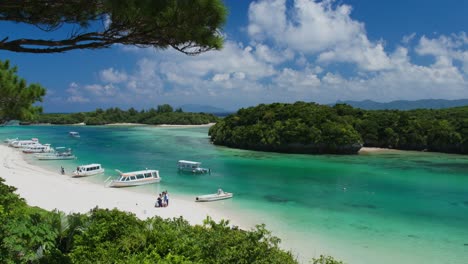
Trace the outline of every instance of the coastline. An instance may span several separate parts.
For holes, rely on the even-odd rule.
[[[97,206],[100,208],[117,209],[135,214],[138,218],[143,219],[155,216],[166,218],[182,217],[192,225],[201,224],[208,215],[214,220],[229,219],[231,223],[243,229],[250,229],[254,225],[238,222],[240,218],[224,210],[213,209],[205,204],[197,203],[185,197],[175,197],[170,193],[170,206],[163,208],[154,208],[156,194],[142,193],[120,188],[111,188],[67,175],[62,175],[28,163],[24,158],[23,154],[4,145],[0,145],[0,177],[4,178],[6,184],[17,188],[16,193],[26,200],[29,206],[36,206],[48,210],[56,209],[68,213],[85,213]]]
[[[375,153],[393,152],[403,152],[412,151],[410,150],[405,150],[391,149],[387,148],[369,147],[362,147],[358,152],[358,154]]]
[[[197,125],[178,125],[166,124],[154,125],[138,123],[109,123],[102,126],[117,126],[115,127],[122,126],[139,126],[158,127],[168,127],[168,128],[172,127],[176,128],[180,128],[201,127],[210,127],[217,123],[212,123]]]

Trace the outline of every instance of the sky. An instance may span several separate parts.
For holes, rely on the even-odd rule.
[[[222,31],[225,38],[224,48],[219,51],[212,51],[196,56],[188,56],[171,49],[163,50],[116,45],[108,49],[92,50],[78,50],[57,54],[31,54],[0,51],[0,60],[8,59],[19,68],[18,73],[30,83],[39,83],[48,89],[42,104],[45,112],[77,112],[112,107],[146,109],[167,103],[175,107],[190,104],[209,105],[230,111],[262,103],[303,101],[327,104],[342,100],[372,100],[382,102],[397,100],[440,99],[468,99],[468,0],[327,0],[323,1],[305,0],[225,0],[230,15]],[[43,32],[29,26],[2,22],[0,26],[0,40],[5,37],[44,36]]]

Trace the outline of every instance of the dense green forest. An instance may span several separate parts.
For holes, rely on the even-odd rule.
[[[391,110],[363,110],[344,104],[338,104],[332,107],[313,103],[297,102],[293,104],[276,103],[241,109],[236,113],[225,118],[209,129],[209,134],[214,144],[246,149],[298,153],[332,153],[345,154],[356,153],[361,146],[391,148],[409,150],[423,150],[440,152],[468,154],[468,107],[461,107],[435,110],[431,109],[420,109],[407,111]]]
[[[231,228],[228,221],[215,222],[208,217],[202,225],[192,226],[183,218],[165,219],[156,217],[140,220],[135,215],[119,211],[95,208],[85,215],[77,213],[68,215],[57,211],[48,211],[27,205],[24,200],[14,193],[15,188],[4,184],[4,180],[0,177],[0,263],[147,263],[198,263],[202,264],[217,263],[297,263],[292,254],[279,248],[280,239],[271,235],[264,225],[258,225],[255,230],[247,231]]]
[[[205,124],[218,121],[218,118],[212,114],[200,113],[189,113],[183,112],[180,108],[175,110],[169,104],[158,105],[157,109],[152,108],[148,110],[137,111],[133,107],[125,111],[118,108],[110,108],[106,110],[98,109],[91,112],[85,112],[62,114],[41,114],[33,121],[36,123],[67,124],[86,123],[86,125],[102,125],[112,123],[136,123],[156,125],[163,124],[186,125],[196,125]]]

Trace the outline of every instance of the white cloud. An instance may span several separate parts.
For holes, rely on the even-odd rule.
[[[84,86],[84,90],[85,90],[92,93],[94,95],[92,96],[105,97],[111,97],[115,96],[118,92],[118,90],[115,86],[111,84],[103,85],[95,84],[91,84],[93,85],[86,85]]]
[[[320,86],[321,82],[319,78],[311,70],[307,69],[303,71],[298,71],[288,68],[284,68],[280,74],[274,79],[274,83],[280,87],[289,91],[304,92],[315,90]]]
[[[79,95],[72,95],[74,96],[69,96],[67,99],[68,102],[77,103],[87,103],[91,101],[89,99]]]
[[[100,75],[100,77],[103,82],[116,83],[120,83],[126,81],[127,79],[128,78],[126,73],[125,72],[121,72],[117,70],[114,70],[112,67],[101,71],[99,75]]]
[[[442,35],[437,38],[429,38],[425,36],[421,37],[417,46],[415,50],[420,55],[425,55],[432,56],[436,57],[438,61],[446,61],[446,63],[452,60],[460,61],[463,65],[463,67],[465,74],[468,74],[468,39],[467,34],[463,32],[459,34],[453,34],[449,36]]]
[[[225,81],[229,80],[230,78],[230,74],[215,74],[212,79],[214,82]]]
[[[390,63],[382,43],[374,43],[368,40],[363,24],[352,19],[350,15],[352,9],[349,5],[337,4],[331,0],[318,2],[311,0],[294,0],[294,8],[288,10],[286,6],[286,0],[276,0],[272,1],[263,0],[251,3],[249,10],[249,22],[248,31],[251,37],[258,40],[270,39],[281,46],[289,47],[294,50],[308,54],[319,54],[319,62],[348,62],[357,64],[361,69],[375,71],[388,68]]]

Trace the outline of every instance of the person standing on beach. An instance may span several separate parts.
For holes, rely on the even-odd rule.
[[[65,171],[62,165],[61,168],[61,174],[64,175],[65,173]]]
[[[167,190],[164,192],[164,201],[166,208],[169,204],[169,198]]]

